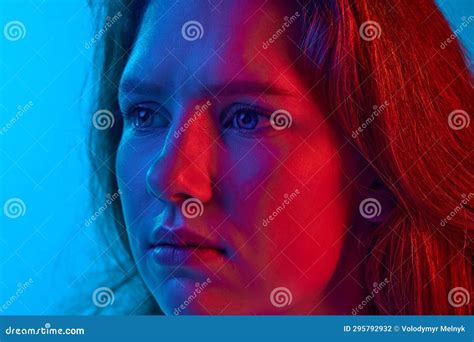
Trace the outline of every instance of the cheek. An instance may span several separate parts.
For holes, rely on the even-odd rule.
[[[240,260],[253,289],[270,293],[275,287],[282,286],[289,288],[295,297],[308,298],[309,292],[316,296],[321,293],[333,274],[338,261],[345,231],[345,225],[349,221],[347,197],[343,191],[344,185],[340,158],[337,145],[329,134],[320,133],[318,137],[301,144],[299,139],[271,144],[263,141],[240,160],[236,168],[229,172],[221,184],[223,193],[230,194],[227,198],[227,209],[239,230],[236,245],[241,246]]]
[[[146,174],[156,152],[156,144],[146,143],[144,140],[141,144],[135,143],[132,144],[122,141],[118,148],[116,160],[116,169],[118,185],[121,190],[121,201],[128,238],[134,259],[138,270],[148,288],[155,289],[158,283],[158,275],[150,264],[150,258],[146,255],[149,251],[146,244],[149,239],[150,228],[154,226],[154,214],[162,210],[158,206],[158,201],[153,201],[146,188]]]
[[[267,178],[278,162],[276,158],[268,148],[251,140],[238,140],[229,144],[229,149],[225,156],[221,156],[219,160],[216,189],[213,200],[227,216],[226,227],[233,227],[232,230],[223,232],[230,245],[234,247],[236,253],[232,263],[237,266],[235,274],[235,284],[249,284],[267,264],[272,253],[268,250],[272,248],[265,239],[259,238],[258,230],[262,229],[262,222],[266,215],[271,209],[273,194],[263,190]]]
[[[116,166],[117,180],[121,193],[121,200],[125,222],[131,246],[135,256],[139,249],[140,243],[144,239],[146,232],[146,228],[152,224],[152,216],[148,217],[147,213],[153,210],[147,210],[151,204],[149,195],[147,194],[145,181],[148,168],[149,153],[146,147],[138,147],[125,142],[122,142],[119,146],[116,159]]]
[[[328,162],[314,172],[314,176],[302,185],[294,184],[298,191],[293,192],[290,197],[275,204],[275,208],[284,207],[282,211],[268,226],[267,236],[271,239],[279,253],[271,267],[267,269],[268,274],[264,274],[264,277],[269,277],[273,274],[277,274],[280,280],[302,297],[307,297],[308,292],[314,293],[315,298],[325,287],[333,275],[340,256],[345,233],[345,226],[349,220],[347,207],[338,173],[338,162]],[[292,171],[297,172],[297,168],[292,168]]]

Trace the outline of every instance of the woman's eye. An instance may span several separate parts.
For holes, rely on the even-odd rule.
[[[241,111],[237,113],[236,113],[233,118],[233,124],[234,128],[243,129],[247,130],[256,129],[255,128],[259,122],[259,116],[257,113],[249,111]]]
[[[167,117],[161,113],[160,108],[152,108],[140,106],[136,106],[126,113],[128,114],[124,115],[129,119],[131,124],[133,128],[138,130],[160,128],[166,128],[170,123]]]
[[[239,106],[232,111],[231,112],[231,117],[226,126],[229,128],[235,129],[241,131],[249,131],[254,130],[254,131],[265,128],[270,126],[270,121],[268,116],[262,112],[256,109]]]
[[[135,112],[133,124],[135,128],[141,128],[148,127],[152,126],[154,117],[153,118],[153,114],[149,109],[142,108],[138,109]]]

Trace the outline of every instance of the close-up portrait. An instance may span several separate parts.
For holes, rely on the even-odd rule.
[[[201,315],[250,316],[361,316],[440,315],[471,316],[474,311],[474,168],[472,115],[474,110],[474,5],[473,1],[393,0],[118,0],[22,1],[3,0],[2,10],[0,155],[2,186],[0,315],[162,316]]]

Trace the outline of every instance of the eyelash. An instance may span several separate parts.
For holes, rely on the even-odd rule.
[[[242,113],[253,113],[268,120],[270,119],[271,112],[261,108],[252,105],[241,103],[235,103],[223,110],[223,115],[221,116],[221,120],[224,128],[228,129],[231,128],[233,121],[237,114]],[[242,131],[251,131],[243,129]]]
[[[156,113],[161,113],[165,110],[159,104],[153,103],[145,103],[143,104],[135,105],[127,109],[122,111],[122,114],[125,120],[130,121],[130,125],[131,125],[136,134],[150,132],[157,129],[155,128],[141,127],[137,127],[135,122],[138,118],[138,111],[143,111],[141,110],[152,112],[148,114],[153,117],[151,119],[157,119],[157,118],[168,121],[168,125],[170,121],[169,116],[161,114],[161,115]],[[166,128],[165,126],[161,128]]]
[[[262,108],[247,104],[241,103],[234,103],[223,110],[220,121],[225,130],[232,129],[232,126],[236,117],[239,113],[249,113],[256,114],[259,118],[262,117],[269,122],[270,122],[271,111],[266,110]],[[154,128],[149,129],[146,127],[136,127],[134,120],[136,120],[138,115],[137,111],[142,110],[148,110],[154,112],[149,115],[161,115],[158,113],[164,110],[157,104],[149,104],[148,107],[146,103],[132,106],[122,111],[123,118],[130,121],[135,132],[148,132],[158,129]],[[263,130],[268,127],[259,128],[245,129],[234,128],[241,134],[251,136]],[[165,115],[161,114],[165,120],[172,121]],[[149,107],[159,107],[156,109]],[[260,121],[257,121],[257,126]]]

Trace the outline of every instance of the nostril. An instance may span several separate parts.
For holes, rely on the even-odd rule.
[[[189,198],[189,195],[188,195],[184,193],[175,193],[170,196],[169,197],[169,201],[180,205],[187,199]]]

